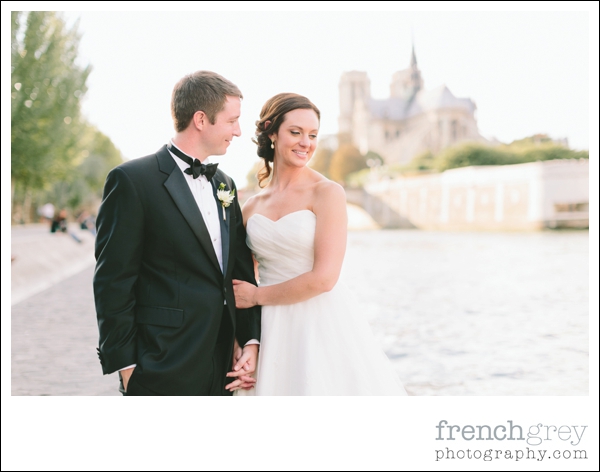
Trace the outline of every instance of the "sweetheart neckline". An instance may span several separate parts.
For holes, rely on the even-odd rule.
[[[283,216],[276,220],[273,220],[259,213],[255,213],[250,216],[247,221],[248,222],[255,216],[260,216],[269,221],[273,223],[276,223],[289,216],[293,214],[307,211],[311,213],[316,217],[316,216],[312,210],[306,209],[301,209],[303,210],[299,210],[291,212]]]

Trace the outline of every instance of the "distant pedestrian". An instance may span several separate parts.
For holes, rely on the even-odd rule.
[[[52,220],[50,230],[51,233],[61,232],[62,233],[68,233],[76,242],[80,243],[83,241],[72,231],[68,231],[67,216],[66,209],[61,209],[60,211],[56,212],[54,217]]]
[[[78,218],[78,222],[80,223],[80,228],[83,230],[87,230],[91,232],[95,237],[96,233],[95,220],[95,216],[87,211],[88,210],[83,210],[80,214]]]
[[[54,233],[58,232],[67,233],[67,213],[65,209],[60,210],[55,212],[54,216],[51,221],[50,233]]]

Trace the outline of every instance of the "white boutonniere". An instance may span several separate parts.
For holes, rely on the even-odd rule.
[[[224,183],[220,183],[220,184],[217,190],[217,197],[221,203],[223,212],[223,219],[226,220],[226,213],[225,208],[229,207],[235,197],[235,190],[227,191]]]

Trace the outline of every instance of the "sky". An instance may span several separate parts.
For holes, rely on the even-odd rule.
[[[366,71],[370,79],[373,98],[388,98],[392,73],[408,67],[413,43],[426,90],[445,84],[458,97],[470,97],[476,104],[480,133],[507,142],[537,133],[546,133],[555,138],[567,138],[572,148],[589,149],[589,67],[590,43],[587,11],[437,11],[429,4],[416,5],[429,11],[299,11],[183,11],[191,6],[177,3],[167,11],[64,11],[69,25],[79,19],[80,45],[80,64],[93,66],[88,81],[89,89],[83,101],[83,114],[114,142],[128,160],[157,151],[174,133],[169,109],[172,86],[185,74],[201,69],[214,70],[234,82],[244,93],[241,121],[242,136],[234,140],[226,155],[213,159],[242,186],[248,172],[257,159],[252,138],[261,107],[268,98],[280,92],[297,92],[310,98],[322,111],[321,134],[336,134],[339,111],[338,83],[344,71]],[[70,4],[57,2],[57,11],[70,8]]]

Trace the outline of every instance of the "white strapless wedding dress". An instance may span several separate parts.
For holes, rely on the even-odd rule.
[[[262,328],[255,389],[235,391],[235,395],[407,395],[389,360],[377,342],[367,321],[352,302],[354,296],[343,283],[339,282],[332,290],[300,303],[262,307]],[[281,283],[311,270],[313,265],[316,216],[311,210],[301,210],[289,214],[274,222],[261,214],[253,214],[247,222],[247,242],[259,264],[260,286]]]

